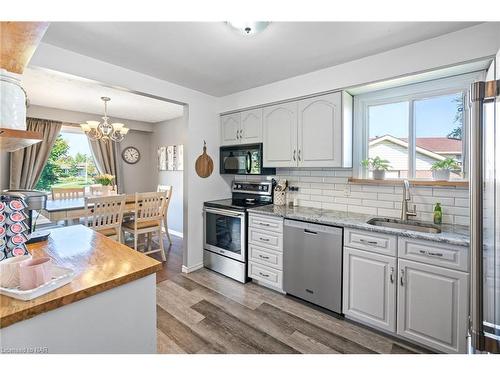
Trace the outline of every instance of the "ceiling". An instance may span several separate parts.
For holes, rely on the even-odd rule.
[[[459,30],[477,24],[470,22],[272,22],[262,33],[249,36],[243,35],[222,22],[53,22],[44,37],[44,42],[187,87],[216,96],[222,96],[346,62]]]
[[[103,115],[104,105],[99,97],[106,96],[112,98],[108,105],[108,113],[110,117],[154,123],[179,117],[183,115],[183,106],[163,101],[121,90],[102,86],[95,82],[49,70],[28,68],[24,70],[23,85],[26,91],[30,105],[37,105],[47,107]]]

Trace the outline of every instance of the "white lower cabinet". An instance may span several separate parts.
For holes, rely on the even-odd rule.
[[[249,213],[248,241],[248,276],[265,286],[272,288],[283,293],[283,219]]]
[[[398,249],[398,256],[382,255],[376,244],[370,249],[368,241],[355,242],[352,236],[346,236],[344,240],[343,281],[343,311],[346,317],[396,335],[440,352],[451,353],[466,353],[469,297],[469,276],[466,265],[463,261],[467,255],[467,248],[399,237],[399,244],[392,242]],[[355,231],[361,238],[365,235],[363,231]],[[366,236],[373,235],[373,232],[366,232]]]
[[[466,353],[467,322],[468,318],[468,286],[469,278],[467,273],[400,259],[398,263],[399,284],[398,293],[398,307],[397,312],[398,316],[397,333],[404,337],[444,352],[451,353]]]
[[[344,277],[343,300],[344,311],[345,315],[356,320],[359,320],[373,326],[392,332],[396,332],[396,258],[392,257],[346,247],[344,250]]]

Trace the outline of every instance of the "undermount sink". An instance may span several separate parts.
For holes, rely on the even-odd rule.
[[[441,233],[441,229],[438,227],[431,224],[424,223],[415,221],[404,221],[396,219],[384,218],[373,218],[366,222],[368,224],[376,226],[392,228],[396,229],[409,230],[418,232],[429,233]]]

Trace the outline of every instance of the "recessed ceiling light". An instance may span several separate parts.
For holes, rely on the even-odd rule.
[[[254,34],[258,33],[262,31],[268,26],[269,22],[265,22],[259,21],[255,22],[251,21],[227,21],[227,24],[243,33],[243,34],[248,35]]]

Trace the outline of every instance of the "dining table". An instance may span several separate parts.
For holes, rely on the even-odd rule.
[[[74,222],[81,218],[88,217],[91,213],[91,209],[85,209],[85,197],[76,197],[78,198],[60,199],[53,200],[48,198],[45,208],[41,210],[41,214],[52,222],[65,221]],[[134,213],[135,209],[135,194],[126,194],[126,203],[124,209],[124,214]]]

